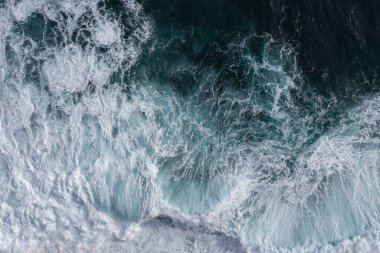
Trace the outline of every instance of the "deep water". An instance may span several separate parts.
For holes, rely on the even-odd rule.
[[[380,55],[380,5],[379,1],[279,0],[173,0],[6,0],[0,3],[0,252],[355,252],[380,252],[380,79],[378,75]]]

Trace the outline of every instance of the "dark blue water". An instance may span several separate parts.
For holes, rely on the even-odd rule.
[[[379,174],[380,130],[379,62],[380,52],[380,2],[371,0],[359,1],[218,0],[202,1],[130,0],[86,1],[64,0],[0,1],[0,238],[0,252],[23,252],[33,250],[39,252],[368,252],[379,252],[380,196]]]

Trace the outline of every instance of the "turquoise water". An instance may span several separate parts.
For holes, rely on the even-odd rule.
[[[0,96],[0,252],[24,252],[28,250],[47,252],[357,252],[379,252],[379,195],[380,95],[376,92],[377,78],[359,81],[371,76],[362,69],[357,70],[358,79],[341,76],[337,90],[316,86],[316,80],[300,62],[299,49],[289,42],[269,33],[258,33],[242,12],[223,1],[125,1],[23,0],[0,3]],[[345,82],[348,88],[341,90],[340,85]]]

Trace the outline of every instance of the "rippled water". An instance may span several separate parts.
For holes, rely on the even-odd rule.
[[[359,71],[363,85],[356,79],[341,79],[340,83],[356,83],[356,87],[367,85],[365,89],[349,89],[323,92],[299,65],[297,47],[268,33],[258,34],[243,14],[222,1],[167,2],[159,1],[28,0],[16,1],[0,2],[0,251],[9,252],[345,252],[379,252],[380,169],[380,95],[375,91],[378,84],[376,77],[368,79],[365,73]]]

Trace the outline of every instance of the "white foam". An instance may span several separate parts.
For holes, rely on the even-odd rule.
[[[154,179],[156,178],[159,171],[158,166],[153,163],[152,162],[149,166],[149,171],[152,178]]]
[[[337,251],[356,251],[351,248],[357,246],[364,251],[373,251],[373,242],[378,240],[377,236],[373,237],[371,233],[377,234],[379,223],[378,216],[374,210],[378,210],[379,206],[378,192],[380,192],[379,185],[378,166],[380,138],[372,133],[379,130],[375,126],[379,116],[379,97],[366,100],[360,107],[348,112],[345,119],[331,132],[320,138],[314,146],[300,154],[294,165],[294,173],[288,177],[284,176],[272,181],[267,180],[265,175],[260,176],[260,170],[256,168],[266,168],[270,170],[272,166],[277,166],[280,171],[287,172],[287,167],[281,154],[282,150],[267,146],[268,157],[263,157],[264,152],[251,147],[253,151],[242,161],[241,168],[247,168],[246,173],[239,174],[236,183],[236,191],[232,191],[231,196],[223,201],[209,216],[212,222],[226,227],[226,231],[230,231],[230,226],[236,226],[236,231],[248,246],[253,242],[262,242],[263,244],[292,247],[311,241],[318,247],[333,241],[339,241],[355,236],[367,238],[371,243],[365,247],[350,241],[347,247]],[[306,248],[299,247],[300,253]],[[266,147],[264,141],[261,146]]]
[[[112,71],[104,64],[99,64],[93,51],[87,52],[83,52],[78,46],[71,45],[64,48],[60,51],[56,53],[54,59],[51,60],[44,63],[43,68],[46,77],[51,91],[55,94],[59,94],[63,92],[67,92],[71,93],[84,91],[84,90],[91,80],[99,87],[103,86],[107,81]]]
[[[108,21],[101,22],[103,21],[98,21],[95,26],[95,34],[94,41],[98,43],[103,46],[109,46],[116,42],[120,40],[121,32],[120,28],[118,26],[115,22],[113,22],[106,20]]]
[[[132,240],[136,238],[141,232],[142,229],[141,228],[139,224],[133,223],[134,224],[129,225],[125,232],[124,238],[128,240]]]
[[[43,6],[46,2],[45,0],[22,0],[24,1],[20,1],[19,3],[12,7],[13,14],[15,18],[18,22],[24,21],[34,12]]]
[[[321,138],[309,150],[303,150],[295,162],[293,175],[282,177],[281,171],[290,171],[285,161],[293,151],[276,139],[261,142],[257,146],[234,141],[237,132],[233,128],[222,134],[208,116],[210,108],[197,102],[180,100],[166,85],[138,85],[128,82],[128,96],[115,84],[107,89],[102,87],[110,83],[110,75],[122,65],[124,71],[137,62],[144,44],[153,32],[152,22],[144,16],[142,6],[131,0],[124,1],[133,29],[129,38],[122,40],[122,26],[115,20],[110,20],[96,11],[97,1],[78,1],[66,0],[47,6],[41,1],[25,0],[1,11],[0,46],[5,49],[5,38],[9,38],[18,66],[6,63],[4,49],[0,55],[3,74],[0,105],[0,191],[0,251],[70,252],[75,251],[125,252],[131,250],[151,252],[166,250],[176,251],[185,250],[200,252],[224,250],[221,239],[215,239],[218,233],[204,233],[209,223],[227,234],[238,237],[255,252],[256,242],[260,251],[379,252],[375,228],[369,228],[375,235],[365,235],[366,225],[376,225],[379,221],[374,210],[378,210],[379,185],[377,175],[379,137],[372,137],[378,130],[377,124],[380,98],[369,99],[356,109],[333,131]],[[66,13],[67,22],[58,23],[66,43],[71,40],[79,18],[89,9],[93,10],[90,45],[84,48],[74,44],[40,51],[37,59],[43,62],[43,73],[52,96],[42,86],[23,82],[26,53],[21,46],[25,39],[22,35],[12,33],[13,19],[3,14],[13,15],[14,20],[24,22],[37,9],[57,23],[60,10]],[[295,85],[280,67],[256,63],[257,70],[267,69],[277,82],[262,84],[271,99],[260,101],[248,95],[225,92],[222,97],[241,105],[263,111],[275,119],[292,123],[283,103],[291,103],[290,89]],[[184,215],[190,220],[201,217],[206,221],[199,230],[172,228],[170,224],[153,227],[142,225],[142,221],[160,213],[176,216]],[[74,104],[71,93],[84,91],[90,82],[97,87],[94,93],[85,93]],[[297,246],[293,249],[277,247],[308,240],[314,240],[312,245]],[[344,239],[358,234],[353,240],[346,240],[333,246],[327,242]],[[96,52],[98,45],[107,47],[107,54]],[[308,129],[300,123],[301,139]],[[313,208],[314,203],[322,203],[326,208]],[[199,187],[197,181],[207,182],[207,187]],[[354,219],[359,225],[353,229],[350,219]],[[176,179],[168,182],[168,176]],[[121,224],[127,220],[132,224]],[[172,164],[163,166],[164,161]]]
[[[120,121],[126,122],[130,119],[135,120],[131,127],[144,139],[152,139],[150,129],[154,129],[154,124],[147,123],[133,116],[151,107],[148,102],[140,108],[138,101],[128,103],[120,89],[103,95],[102,87],[110,82],[110,76],[124,61],[124,42],[120,40],[120,29],[116,21],[105,24],[105,30],[100,29],[90,40],[109,46],[108,54],[96,55],[96,46],[81,48],[76,44],[44,48],[35,55],[33,49],[24,50],[23,44],[27,38],[20,33],[12,33],[18,24],[12,21],[27,22],[30,15],[37,10],[48,18],[57,22],[66,42],[70,41],[77,24],[78,18],[89,9],[96,9],[97,1],[73,1],[69,0],[45,3],[41,1],[25,0],[13,5],[10,0],[0,12],[8,15],[1,15],[0,36],[1,95],[5,97],[0,102],[0,190],[1,194],[0,223],[0,251],[8,251],[21,252],[27,250],[36,252],[61,251],[68,252],[77,250],[84,251],[100,250],[104,248],[115,249],[113,234],[120,227],[118,222],[102,211],[105,208],[136,219],[149,213],[151,188],[138,189],[146,181],[148,185],[155,172],[150,176],[149,167],[144,167],[147,176],[136,176],[134,169],[139,168],[140,161],[154,160],[143,150],[136,156],[129,155],[124,157],[127,153],[138,153],[137,149],[127,150],[133,146],[134,139],[121,131],[116,140],[112,140],[112,129],[119,119],[113,118],[120,116]],[[26,57],[35,57],[43,63],[41,77],[45,77],[41,84],[28,83],[24,81]],[[97,88],[93,96],[86,96],[76,106],[70,102],[71,93],[84,91],[91,81]],[[17,66],[5,60],[5,46],[9,43]],[[128,46],[131,51],[139,51],[142,41],[132,41],[137,38],[130,38]],[[107,20],[94,10],[93,20]],[[66,12],[67,24],[60,19],[60,12]],[[45,89],[41,89],[45,80],[53,97]],[[85,126],[85,117],[90,117],[90,123]],[[149,128],[145,131],[140,131],[142,125]],[[137,193],[132,193],[127,189],[135,189]],[[136,203],[132,206],[126,206],[125,203]],[[139,199],[146,194],[147,200]],[[129,112],[121,110],[130,107]],[[134,59],[139,56],[136,52]],[[124,252],[128,247],[124,246]]]

